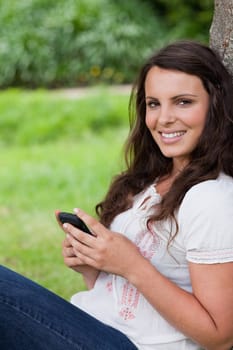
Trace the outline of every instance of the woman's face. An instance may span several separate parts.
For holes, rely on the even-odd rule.
[[[145,81],[146,115],[146,124],[154,140],[157,144],[164,156],[173,159],[174,168],[180,169],[189,162],[190,154],[195,148],[197,144],[204,127],[209,105],[209,96],[203,85],[201,80],[196,76],[173,70],[164,69],[154,66],[149,71]]]

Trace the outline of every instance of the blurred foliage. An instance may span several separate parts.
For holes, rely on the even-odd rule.
[[[136,0],[129,2],[122,0],[29,0],[13,0],[0,2],[0,86],[5,87],[10,85],[39,86],[57,87],[58,86],[84,84],[101,81],[119,83],[131,81],[135,74],[135,70],[152,48],[157,45],[162,38],[162,26],[158,19],[151,12],[151,7]]]
[[[169,34],[170,41],[171,40],[182,38],[191,38],[207,43],[209,39],[209,31],[212,20],[214,9],[214,0],[169,0],[145,0],[147,4],[151,6],[156,14],[163,18],[166,24],[166,28]]]
[[[197,38],[207,42],[209,28],[213,9],[213,1],[207,0],[191,1],[179,0],[134,0],[130,1],[118,0],[16,0],[7,1],[2,0],[0,4],[0,87],[4,88],[10,86],[41,87],[52,87],[86,85],[100,82],[113,83],[123,83],[132,82],[136,71],[143,61],[152,51],[168,41],[182,37]]]

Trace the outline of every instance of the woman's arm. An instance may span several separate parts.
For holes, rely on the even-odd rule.
[[[190,263],[190,272],[193,290],[193,293],[189,293],[180,288],[158,272],[148,261],[140,262],[136,265],[141,267],[130,272],[127,276],[128,280],[137,287],[137,288],[168,322],[206,349],[211,350],[229,350],[233,345],[233,263],[215,264],[211,265],[197,264]]]

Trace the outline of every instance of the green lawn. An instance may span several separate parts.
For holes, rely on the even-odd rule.
[[[0,191],[0,223],[1,227],[0,242],[0,262],[31,278],[67,299],[76,291],[84,288],[81,276],[64,266],[61,254],[61,245],[63,237],[63,232],[57,225],[54,214],[55,208],[70,211],[77,206],[94,215],[94,205],[102,199],[113,175],[123,168],[122,155],[122,146],[127,133],[127,96],[108,96],[108,105],[111,98],[112,106],[118,105],[120,109],[106,107],[106,102],[101,101],[102,92],[93,97],[96,103],[102,104],[103,113],[107,118],[98,131],[93,125],[97,111],[97,120],[101,119],[99,106],[92,110],[92,116],[86,117],[85,112],[90,106],[90,96],[80,100],[72,101],[60,98],[58,102],[52,94],[45,92],[23,93],[0,93],[0,111],[2,118],[1,124],[5,126],[0,134],[2,142],[1,152]],[[52,118],[62,121],[62,113],[63,109],[69,109],[68,119],[73,121],[73,130],[65,128],[65,123],[53,126],[51,136],[55,133],[57,137],[48,137],[35,140],[32,135],[38,135],[37,124],[45,125],[50,124]],[[106,109],[115,116],[115,122],[119,113],[118,121],[115,126],[108,124],[107,114]],[[41,116],[41,110],[45,110],[45,104],[49,105],[50,111],[46,118]],[[77,132],[80,122],[77,118],[86,118],[87,124],[82,119],[83,129]],[[31,131],[26,143],[22,129]],[[8,109],[1,102],[8,100],[10,95],[13,101],[8,103]],[[60,109],[56,106],[54,114],[50,104],[59,104]],[[78,116],[79,104],[82,108],[82,117]],[[14,114],[14,123],[10,124],[9,120]],[[37,102],[37,115],[35,109],[35,99],[41,102]],[[6,129],[10,137],[7,143]],[[24,120],[22,124],[20,117]],[[22,104],[24,104],[24,114]],[[84,108],[85,104],[89,107]]]

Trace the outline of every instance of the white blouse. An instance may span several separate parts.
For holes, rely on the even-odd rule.
[[[192,292],[188,266],[188,261],[196,263],[221,263],[233,261],[233,179],[221,173],[218,179],[206,181],[194,186],[187,192],[177,213],[177,219],[180,230],[168,250],[167,242],[171,228],[168,221],[159,224],[155,224],[148,230],[146,224],[148,217],[152,211],[152,206],[159,203],[161,198],[156,191],[156,185],[152,185],[142,192],[135,196],[132,208],[118,215],[111,224],[111,230],[125,235],[137,245],[142,255],[146,257],[158,271],[180,287],[187,291]],[[141,350],[201,350],[200,346],[189,339],[183,334],[168,323],[149,303],[140,292],[123,277],[107,273],[101,272],[93,289],[75,294],[71,299],[72,303],[101,321],[125,333],[134,344]]]

